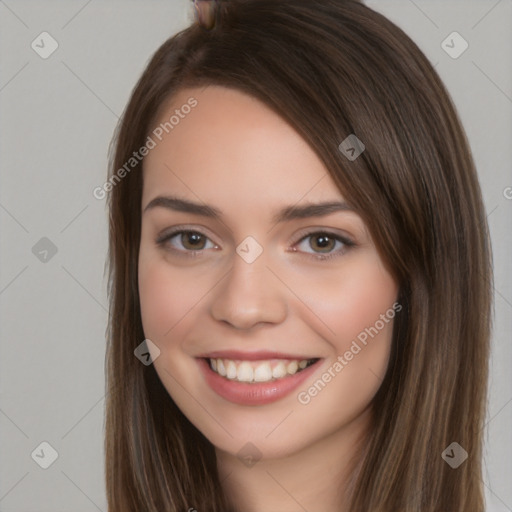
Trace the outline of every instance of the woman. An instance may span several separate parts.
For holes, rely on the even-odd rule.
[[[484,511],[481,477],[482,431],[485,413],[490,324],[491,270],[486,220],[476,173],[464,132],[447,92],[426,57],[397,26],[356,0],[232,0],[224,2],[196,2],[198,22],[165,42],[155,54],[135,87],[116,134],[110,173],[110,319],[107,361],[106,481],[109,511],[345,511]]]

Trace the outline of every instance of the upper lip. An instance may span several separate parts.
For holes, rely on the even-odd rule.
[[[246,352],[238,350],[226,350],[222,351],[217,351],[206,353],[197,357],[201,358],[218,359],[243,360],[253,361],[254,360],[282,359],[299,360],[299,361],[303,360],[316,359],[315,357],[293,354],[286,354],[281,352],[269,351],[262,351]]]

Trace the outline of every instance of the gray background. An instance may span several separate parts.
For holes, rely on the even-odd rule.
[[[107,305],[104,266],[107,248],[106,202],[95,199],[91,191],[105,181],[108,143],[131,90],[151,55],[165,39],[188,24],[192,15],[189,0],[115,1],[46,1],[0,0],[0,139],[1,161],[0,225],[1,229],[0,312],[1,345],[0,364],[0,512],[107,511],[103,479],[104,363]],[[512,303],[511,233],[512,185],[512,72],[512,0],[447,1],[417,0],[371,1],[366,3],[386,15],[408,33],[436,67],[456,103],[471,144],[481,180],[494,246],[495,270],[495,318],[484,478],[489,511],[512,511],[512,441],[511,331]],[[455,60],[441,48],[441,42],[455,30],[469,43],[469,48]],[[52,55],[44,60],[30,46],[46,30],[60,45]],[[58,459],[46,470],[37,465],[37,455],[44,440],[58,452]],[[48,241],[41,238],[49,239],[58,252],[53,255]]]

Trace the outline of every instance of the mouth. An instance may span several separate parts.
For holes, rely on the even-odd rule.
[[[235,352],[204,355],[195,357],[206,383],[217,395],[230,402],[240,405],[254,406],[272,403],[290,394],[314,374],[320,365],[322,358],[306,358],[273,353],[247,354]]]
[[[229,380],[250,384],[273,382],[278,380],[285,379],[302,371],[316,363],[319,359],[318,358],[306,359],[272,359],[255,361],[245,360],[237,360],[222,358],[204,358],[212,371]]]

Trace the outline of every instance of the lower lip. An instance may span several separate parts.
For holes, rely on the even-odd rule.
[[[233,403],[241,405],[262,405],[274,402],[288,395],[300,386],[316,369],[320,360],[296,374],[269,382],[259,383],[245,383],[227,379],[212,370],[208,361],[199,357],[197,360],[208,385],[220,396]]]

